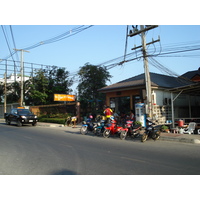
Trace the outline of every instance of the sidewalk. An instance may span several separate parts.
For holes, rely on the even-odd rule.
[[[162,132],[160,137],[159,140],[170,141],[180,142],[187,143],[200,144],[200,135],[194,134],[188,135],[190,134],[180,134],[168,133]],[[65,126],[61,124],[51,123],[38,122],[37,125],[37,126],[42,127],[56,127],[60,128],[63,127],[68,129],[72,129],[72,127],[65,127]],[[72,130],[79,132],[81,127],[81,124],[77,124],[75,129]],[[5,123],[5,121],[4,119],[0,119],[0,123]]]

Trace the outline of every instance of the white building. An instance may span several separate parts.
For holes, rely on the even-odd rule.
[[[12,73],[11,75],[7,77],[7,83],[12,83],[16,81],[17,82],[21,82],[21,75],[20,74],[16,74]],[[4,78],[0,78],[0,82],[4,83],[5,81],[5,79]],[[24,81],[28,80],[29,78],[30,77],[24,76]]]

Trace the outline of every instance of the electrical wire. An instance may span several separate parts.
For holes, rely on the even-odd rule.
[[[14,60],[13,55],[11,51],[10,45],[8,41],[8,39],[5,32],[3,25],[1,25],[2,30],[6,41],[7,46],[9,50],[11,56],[9,57],[12,57],[13,62]],[[1,61],[0,60],[0,62],[1,62]]]
[[[125,45],[124,56],[124,60],[125,62],[127,52],[127,48],[128,40],[128,32],[129,26],[127,24],[126,33],[126,38]]]
[[[176,77],[177,77],[181,76],[175,72],[171,70],[167,67],[166,67],[160,63],[152,57],[149,57],[149,60],[148,60],[151,65],[152,65],[161,71],[168,74],[168,75]]]
[[[10,30],[12,38],[13,43],[15,50],[16,48],[17,50],[16,45],[13,32],[12,27],[10,24],[9,28],[10,26]],[[16,56],[17,61],[19,61],[19,58],[18,53],[17,51]],[[14,66],[15,66],[17,71],[18,71],[17,66],[16,66],[14,61]]]
[[[75,27],[75,28],[61,34],[52,38],[42,41],[39,42],[35,44],[28,47],[22,48],[24,50],[29,50],[39,47],[39,46],[48,44],[60,41],[61,40],[71,37],[85,30],[90,28],[95,25],[89,25],[85,27],[85,25],[80,25],[82,26]],[[7,56],[3,59],[7,59],[13,56],[16,52],[16,51],[11,52],[11,49],[10,51],[10,55]]]
[[[184,54],[192,51],[196,51],[200,50],[200,45],[197,44],[197,42],[193,42],[191,43],[179,43],[179,45],[171,46],[164,48],[166,47],[161,47],[161,43],[159,49],[160,49],[159,53],[156,54],[155,51],[155,45],[154,48],[149,48],[148,55],[149,58],[156,57],[165,57],[170,55],[171,58],[172,56],[177,57],[175,56],[181,57],[179,56],[188,57],[198,57],[198,55],[186,55]],[[140,59],[143,57],[142,54],[141,50],[137,50],[134,54],[133,52],[128,54],[127,54],[126,58],[128,57],[131,59],[124,60],[124,56],[118,57],[114,59],[104,62],[98,65],[103,65],[109,69],[113,68],[126,62],[130,62],[139,58]],[[174,75],[174,74],[170,72],[163,68],[162,70],[163,70],[167,73]],[[159,65],[156,65],[155,61],[150,61],[155,63],[152,64],[155,65],[159,68]],[[136,57],[132,58],[130,58],[134,56],[135,53],[136,55]],[[179,54],[179,55],[171,55],[172,54]],[[194,43],[196,45],[190,45]],[[136,54],[139,53],[139,55]],[[181,55],[182,52],[183,55]],[[185,46],[180,46],[183,45]],[[111,63],[113,64],[108,64]],[[199,40],[198,42],[200,42]],[[114,62],[116,63],[113,63]]]

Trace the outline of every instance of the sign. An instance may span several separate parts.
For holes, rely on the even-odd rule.
[[[75,101],[75,95],[71,95],[61,94],[54,94],[54,101]]]

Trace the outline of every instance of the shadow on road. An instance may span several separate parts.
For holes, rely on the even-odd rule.
[[[104,138],[106,140],[113,139],[123,141],[121,142],[126,141],[141,142],[141,135],[137,138],[135,138],[127,136],[125,140],[121,140],[119,136],[120,135],[114,134],[116,135],[110,135],[109,138]],[[76,131],[70,131],[68,130],[64,132],[69,133],[77,135],[82,135],[80,132],[80,128],[73,128],[73,130],[78,130]],[[103,136],[104,135],[96,135],[91,131],[90,130],[87,134],[83,135],[83,136],[87,137],[85,136],[94,137],[98,137],[103,138]]]
[[[69,170],[59,170],[61,171],[56,171],[51,174],[52,175],[77,175],[77,173],[73,171]]]

